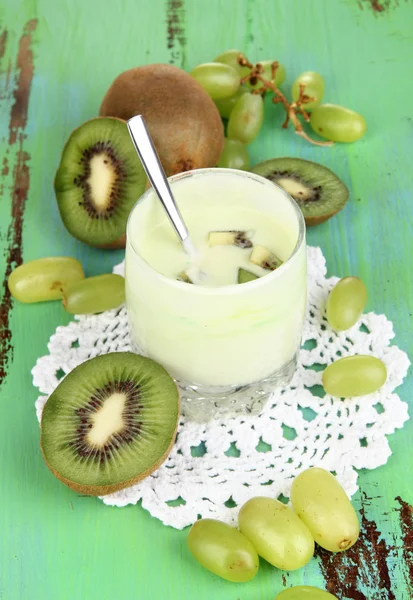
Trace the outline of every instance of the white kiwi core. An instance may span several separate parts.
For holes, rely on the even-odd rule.
[[[93,425],[87,436],[88,443],[92,446],[101,448],[104,447],[110,437],[121,431],[124,427],[123,412],[127,398],[126,394],[122,393],[114,393],[105,400],[101,408],[91,416],[91,421]]]
[[[97,211],[104,211],[110,203],[110,194],[116,179],[116,175],[113,168],[112,162],[106,153],[101,153],[93,156],[90,160],[90,175],[87,181],[90,187],[92,201]]]

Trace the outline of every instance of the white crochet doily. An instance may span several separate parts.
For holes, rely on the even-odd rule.
[[[177,441],[167,461],[155,472],[137,485],[102,498],[106,504],[120,507],[142,501],[142,506],[165,524],[180,529],[191,524],[200,517],[216,518],[234,524],[240,506],[251,497],[259,495],[288,498],[292,478],[309,466],[321,466],[335,473],[350,497],[357,491],[357,469],[365,468],[372,469],[384,464],[392,453],[386,438],[408,419],[407,405],[393,392],[403,381],[409,366],[407,355],[389,342],[394,336],[392,324],[385,316],[368,313],[349,331],[337,334],[331,330],[324,316],[326,297],[338,278],[326,278],[325,259],[320,249],[308,247],[308,283],[309,303],[299,367],[290,386],[276,391],[260,415],[218,419],[205,424],[190,422],[181,417]],[[34,384],[42,394],[35,403],[39,420],[47,397],[56,387],[60,378],[86,359],[103,353],[130,350],[126,311],[122,308],[94,316],[78,317],[66,327],[58,327],[48,344],[49,355],[39,358],[32,372]],[[342,400],[325,395],[321,383],[321,372],[325,365],[341,356],[369,353],[382,359],[388,368],[388,380],[377,393],[364,397]],[[123,263],[114,268],[115,272],[123,274]]]

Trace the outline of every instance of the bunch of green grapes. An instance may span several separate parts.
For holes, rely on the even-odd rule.
[[[264,118],[264,103],[262,95],[253,91],[259,86],[248,81],[242,84],[242,79],[248,76],[250,68],[240,64],[239,59],[244,57],[242,53],[237,50],[229,50],[216,57],[213,62],[202,64],[194,68],[190,73],[192,77],[198,81],[214,101],[222,118],[227,120],[227,136],[225,146],[218,165],[221,167],[247,170],[250,163],[248,153],[245,147],[257,137],[261,129]],[[281,69],[281,76],[277,76],[277,86],[284,80]],[[268,66],[265,75],[271,78],[271,67],[268,73]],[[270,61],[265,61],[266,65],[272,65]]]
[[[291,571],[301,568],[310,561],[314,553],[315,543],[330,552],[343,552],[357,542],[360,530],[357,515],[343,488],[332,474],[322,468],[309,468],[296,477],[293,483],[291,493],[292,509],[274,498],[256,497],[249,500],[241,507],[238,518],[238,529],[213,519],[201,519],[192,526],[187,539],[190,551],[200,564],[217,575],[229,581],[242,582],[249,581],[258,573],[260,556],[278,569]],[[296,600],[327,600],[335,597],[325,591],[307,586],[300,586],[283,591],[277,598]]]
[[[309,121],[312,129],[322,137],[332,142],[350,142],[359,139],[366,132],[366,124],[362,116],[341,106],[330,104],[320,105],[324,95],[324,79],[319,73],[312,71],[304,72],[294,81],[291,92],[293,102],[289,102],[280,88],[286,77],[284,66],[275,61],[265,60],[254,66],[247,59],[243,53],[238,50],[228,50],[218,56],[211,62],[199,65],[190,72],[191,76],[198,81],[214,101],[222,118],[227,120],[227,140],[218,166],[248,170],[249,164],[248,154],[245,147],[259,135],[264,119],[264,102],[263,97],[268,90],[274,94],[273,101],[284,105],[288,117],[293,123],[297,132],[311,142],[321,145],[328,145],[324,142],[316,142],[303,133],[301,123],[298,118],[299,113]]]

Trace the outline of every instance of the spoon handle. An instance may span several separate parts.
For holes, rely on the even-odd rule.
[[[154,189],[162,203],[166,211],[177,234],[182,242],[188,238],[188,231],[182,217],[171,190],[158,156],[142,116],[138,115],[128,120],[127,125],[132,140],[148,177]]]

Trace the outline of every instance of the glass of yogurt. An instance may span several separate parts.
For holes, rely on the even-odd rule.
[[[207,276],[201,281],[192,281],[193,266],[184,251],[155,192],[151,188],[141,197],[132,210],[127,225],[126,268],[126,300],[133,350],[160,362],[174,378],[180,388],[183,412],[192,419],[205,420],[219,414],[259,413],[275,386],[287,385],[295,372],[306,306],[306,258],[305,223],[299,207],[282,188],[255,174],[229,169],[214,168],[190,171],[169,178],[171,188],[199,255],[198,265]]]

